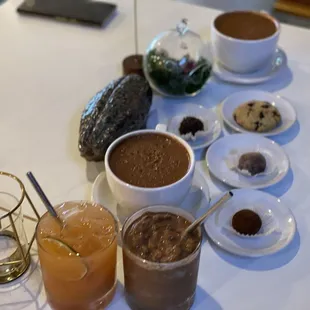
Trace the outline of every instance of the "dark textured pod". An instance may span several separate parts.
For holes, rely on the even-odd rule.
[[[143,77],[132,74],[112,82],[105,88],[94,96],[86,107],[82,114],[80,125],[79,138],[79,149],[82,156],[89,160],[98,161],[103,160],[107,149],[112,142],[120,136],[132,131],[145,128],[147,117],[152,101],[152,91],[148,83]]]

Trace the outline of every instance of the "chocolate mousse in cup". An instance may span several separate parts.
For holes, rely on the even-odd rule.
[[[185,310],[190,309],[194,301],[196,289],[201,247],[201,228],[199,227],[185,239],[181,242],[180,237],[185,228],[189,226],[195,219],[191,214],[180,208],[160,205],[147,207],[136,212],[125,221],[122,231],[124,274],[125,284],[125,294],[126,300],[132,310],[140,310],[144,309],[153,310]]]

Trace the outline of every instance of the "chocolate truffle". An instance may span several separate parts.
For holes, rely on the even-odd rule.
[[[180,124],[179,131],[181,135],[185,135],[189,133],[193,133],[191,134],[194,135],[199,131],[203,131],[204,130],[204,126],[203,122],[199,119],[195,117],[185,117]]]
[[[251,210],[247,209],[243,209],[234,214],[233,218],[232,219],[232,226],[238,233],[246,235],[254,235],[258,233],[261,228],[262,224],[262,221],[258,214],[257,214]]]
[[[249,152],[251,153],[246,153],[241,156],[239,160],[238,167],[241,170],[247,170],[252,176],[256,175],[265,171],[266,167],[266,160],[264,156],[261,153],[257,152]]]

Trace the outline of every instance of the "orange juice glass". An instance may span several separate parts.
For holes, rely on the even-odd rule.
[[[64,203],[55,207],[57,213],[60,217],[64,224],[62,225],[48,213],[43,214],[36,228],[36,238],[38,245],[38,251],[42,272],[43,279],[48,301],[51,307],[56,310],[87,310],[104,309],[111,301],[114,295],[117,281],[116,274],[118,222],[111,212],[99,204],[83,201],[73,201]]]

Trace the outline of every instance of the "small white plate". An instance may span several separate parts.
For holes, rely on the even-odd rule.
[[[186,210],[195,216],[197,211],[202,208],[209,208],[210,198],[209,188],[206,179],[196,166],[195,170],[191,189],[183,202],[180,207]],[[127,215],[117,203],[113,195],[110,190],[106,177],[106,174],[103,170],[97,177],[92,186],[91,193],[91,201],[93,201],[101,204],[107,208],[115,215],[119,218],[120,222],[123,223]]]
[[[224,81],[227,82],[239,84],[257,84],[265,82],[273,78],[277,75],[280,75],[281,71],[287,66],[287,58],[285,52],[279,47],[274,54],[272,58],[266,65],[259,70],[252,73],[243,74],[230,71],[224,68],[219,62],[215,62],[213,66],[213,72],[215,76]]]
[[[276,197],[264,192],[250,189],[243,189],[241,190],[233,190],[234,196],[221,207],[217,210],[205,221],[204,226],[207,233],[214,243],[224,250],[237,255],[251,257],[259,257],[275,253],[287,246],[292,240],[296,231],[296,225],[294,217],[291,211]],[[259,205],[264,207],[268,212],[272,213],[277,223],[277,228],[275,232],[265,236],[260,236],[248,238],[233,234],[222,228],[229,222],[236,211],[236,206],[238,210],[245,209],[252,209],[254,205]]]
[[[215,141],[220,136],[221,132],[221,127],[220,122],[216,113],[210,109],[207,109],[202,106],[194,104],[166,104],[161,108],[155,109],[150,112],[147,122],[147,129],[154,129],[167,130],[179,136],[181,135],[177,131],[174,123],[171,127],[171,120],[175,121],[180,116],[199,116],[208,123],[208,127],[212,130],[209,134],[204,137],[200,137],[193,141],[187,141],[191,146],[193,150],[195,150],[207,147]]]
[[[210,172],[221,181],[233,187],[240,188],[246,188],[259,189],[271,186],[281,181],[289,171],[289,160],[283,149],[273,141],[262,136],[251,134],[235,134],[233,135],[225,136],[211,145],[206,154],[206,159]],[[274,172],[268,175],[248,176],[243,175],[235,169],[231,170],[227,161],[236,151],[240,154],[251,152],[260,152],[265,155],[270,171]]]
[[[226,124],[237,132],[252,133],[259,135],[268,136],[273,136],[282,133],[290,128],[295,122],[297,117],[295,110],[289,102],[279,95],[275,95],[271,93],[257,90],[251,90],[247,91],[243,91],[235,93],[226,98],[222,103],[221,110],[222,115],[223,119]],[[264,101],[268,102],[274,106],[278,109],[282,120],[279,126],[268,132],[263,132],[261,133],[248,131],[235,122],[233,115],[236,108],[240,105],[251,100],[257,100]]]

